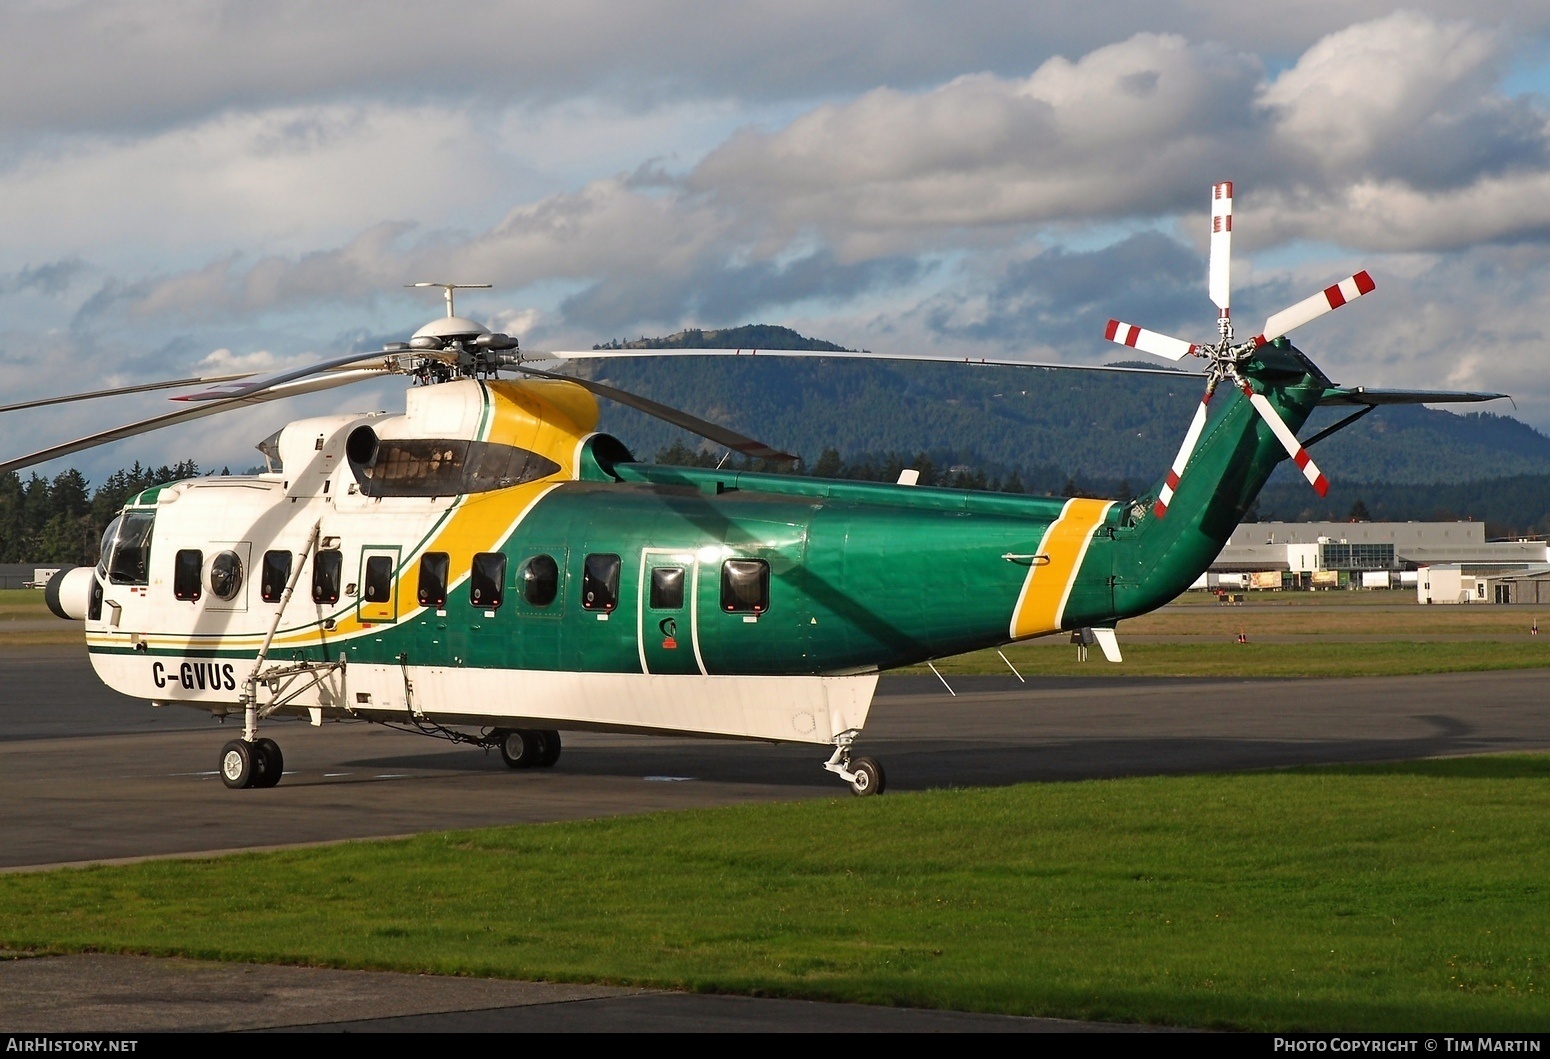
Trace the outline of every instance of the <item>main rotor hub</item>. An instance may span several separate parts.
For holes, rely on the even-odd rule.
[[[424,383],[448,381],[454,378],[494,375],[500,368],[512,366],[520,361],[517,339],[505,334],[493,332],[477,322],[457,316],[448,316],[431,321],[414,333],[409,342],[392,344],[385,348],[394,355],[406,354],[409,358],[401,369],[414,374]]]
[[[431,321],[417,330],[411,338],[411,345],[415,339],[434,338],[446,341],[460,339],[471,339],[491,333],[489,329],[469,319],[457,316],[445,316]]]

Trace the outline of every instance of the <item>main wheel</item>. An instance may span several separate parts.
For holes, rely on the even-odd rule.
[[[853,793],[858,796],[868,796],[880,794],[885,790],[885,773],[879,762],[869,757],[859,757],[851,763],[850,769],[853,774],[851,785]]]
[[[552,767],[559,759],[562,747],[560,732],[553,730],[541,732],[545,744],[543,752],[536,762],[537,767]]]
[[[558,756],[557,733],[552,741],[550,732],[536,730],[523,730],[522,735],[526,745],[526,758],[524,763],[526,767],[545,767],[552,763],[550,756],[557,760]]]
[[[220,771],[223,781],[229,789],[243,789],[253,786],[256,774],[255,761],[255,753],[253,745],[243,740],[234,740],[227,743],[221,752],[220,763]]]
[[[501,730],[492,733],[498,741],[498,745],[502,759],[509,768],[532,768],[538,757],[534,752],[528,738],[529,734],[520,730]]]
[[[266,737],[256,740],[253,744],[255,755],[262,763],[262,769],[253,782],[252,786],[262,788],[272,788],[280,782],[284,768],[284,759],[279,745],[272,739]]]

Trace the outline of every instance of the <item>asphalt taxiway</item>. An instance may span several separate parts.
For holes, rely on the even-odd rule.
[[[286,776],[274,790],[227,791],[215,773],[217,751],[236,732],[188,709],[151,706],[117,696],[97,683],[81,647],[0,648],[0,870],[305,844],[448,829],[794,798],[849,797],[847,788],[821,769],[822,747],[566,732],[564,753],[554,769],[511,771],[497,755],[372,726],[273,724],[265,729],[285,748]],[[890,790],[1384,760],[1550,748],[1550,672],[1524,670],[1386,678],[1149,680],[1102,676],[1020,683],[1012,676],[955,679],[953,696],[931,677],[884,678],[859,750],[883,761]],[[363,1029],[544,1028],[975,1028],[954,1013],[834,1012],[839,1006],[652,993],[544,994],[462,1000],[455,987],[420,1004],[327,1006],[358,988],[294,977],[298,969],[243,970],[255,996],[274,1014],[257,1023],[228,1017],[222,1028],[314,1025]],[[52,966],[70,957],[0,962],[0,995],[46,1005]],[[112,1011],[167,1012],[155,973],[102,956],[93,974],[105,981],[139,981],[140,1006],[114,1001]],[[190,964],[181,974],[231,977],[238,971]],[[0,1006],[0,1027],[49,1028],[14,1019]],[[174,1025],[206,1025],[181,1008]],[[313,1000],[277,1005],[276,991]],[[1038,1028],[1021,1021],[980,1028]],[[295,985],[266,984],[271,973]],[[384,995],[418,995],[403,987]]]

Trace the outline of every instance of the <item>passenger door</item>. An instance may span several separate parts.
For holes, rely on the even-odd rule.
[[[693,610],[698,567],[693,554],[678,549],[642,549],[637,610],[638,640],[643,672],[657,674],[702,674],[695,643]]]
[[[398,606],[401,548],[397,546],[367,546],[361,552],[357,601],[357,617],[360,622],[369,624],[397,622]]]

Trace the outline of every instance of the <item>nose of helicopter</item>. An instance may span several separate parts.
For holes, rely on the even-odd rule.
[[[45,590],[45,603],[53,614],[62,619],[79,621],[86,617],[89,604],[94,572],[91,567],[73,567],[57,572],[49,581]]]

